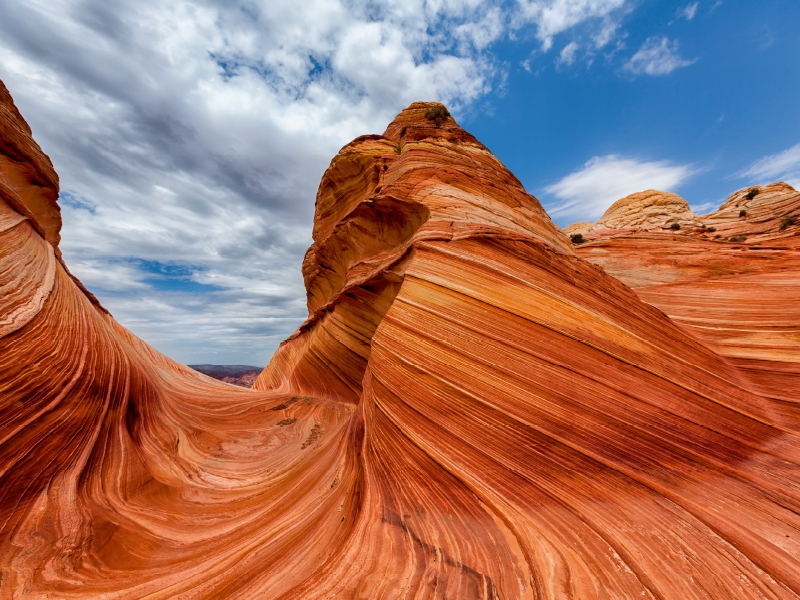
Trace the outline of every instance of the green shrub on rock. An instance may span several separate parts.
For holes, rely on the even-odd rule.
[[[573,244],[578,245],[582,244],[586,241],[584,237],[581,233],[570,234],[570,238]]]

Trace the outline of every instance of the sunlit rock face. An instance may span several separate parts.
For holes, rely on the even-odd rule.
[[[252,391],[218,383],[164,357],[119,326],[68,277],[49,238],[31,223],[36,214],[6,203],[0,213],[0,279],[3,323],[12,322],[0,339],[0,598],[654,598],[800,598],[800,449],[794,401],[759,390],[738,363],[698,339],[604,270],[576,256],[568,239],[495,157],[434,104],[416,103],[401,113],[382,136],[360,137],[337,154],[319,186],[312,246],[302,267],[308,293],[309,319],[278,350]],[[2,178],[23,199],[33,190]],[[3,117],[0,135],[23,122]],[[39,151],[28,134],[23,138],[31,157]],[[27,154],[5,155],[24,167]]]
[[[716,228],[716,233],[722,237],[735,236],[766,236],[770,238],[777,234],[796,232],[800,229],[800,194],[791,186],[783,182],[777,182],[768,185],[752,186],[735,192],[720,207],[717,211],[703,217],[705,224]]]
[[[738,367],[747,377],[748,387],[784,403],[782,411],[794,413],[800,394],[800,230],[800,194],[786,183],[749,187],[734,193],[717,211],[701,217],[706,229],[685,228],[678,231],[612,232],[579,247],[578,254],[634,288],[639,297],[659,308],[691,335]]]
[[[584,222],[576,222],[564,229],[565,233],[570,234],[580,233],[590,239],[605,238],[625,232],[688,228],[700,228],[704,226],[701,220],[691,209],[685,199],[677,194],[650,189],[645,191],[632,194],[617,201],[609,207],[596,223]]]
[[[566,235],[582,234],[586,234],[594,225],[594,223],[586,221],[582,221],[580,222],[576,222],[568,226],[563,230]]]
[[[673,223],[677,223],[682,226],[701,226],[700,222],[696,215],[692,212],[686,200],[676,194],[651,189],[643,192],[633,194],[617,201],[609,208],[594,226],[598,228],[613,229],[652,229],[669,227]]]

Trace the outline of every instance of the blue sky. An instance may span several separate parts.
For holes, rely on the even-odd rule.
[[[543,203],[558,224],[595,219],[617,198],[651,187],[679,192],[700,212],[713,210],[729,193],[744,186],[781,179],[800,185],[800,37],[800,1],[512,0],[172,0],[11,0],[0,4],[0,75],[62,178],[63,252],[71,268],[124,326],[182,363],[262,364],[307,315],[300,266],[310,239],[315,191],[323,171],[340,147],[361,133],[381,132],[398,111],[415,100],[443,100],[462,124],[490,148]]]
[[[556,65],[551,54],[537,55],[531,62],[534,74],[527,73],[520,63],[529,58],[525,45],[505,39],[497,45],[497,53],[511,64],[505,93],[494,95],[480,114],[470,115],[465,124],[550,208],[559,200],[545,191],[567,173],[581,169],[590,158],[616,155],[641,161],[662,161],[690,167],[676,189],[694,206],[706,212],[716,207],[734,190],[759,181],[758,173],[741,175],[756,160],[790,148],[800,142],[800,36],[796,35],[800,17],[800,2],[749,2],[729,0],[723,3],[699,2],[691,20],[678,14],[696,3],[643,2],[622,19],[626,48],[637,49],[654,35],[676,41],[680,58],[691,63],[659,76],[638,75],[625,70],[624,61],[631,53],[621,50],[610,60],[600,51],[591,63],[579,55],[571,66]],[[580,209],[557,220],[562,226],[579,217]],[[571,37],[566,34],[553,45],[556,52]]]

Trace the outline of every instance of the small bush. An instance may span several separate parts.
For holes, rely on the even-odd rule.
[[[402,152],[402,147],[399,143],[393,147],[395,154],[396,154],[400,155]]]
[[[739,215],[740,219],[742,217],[746,217],[747,213],[747,211],[743,209],[741,211],[740,209]]]
[[[570,234],[570,238],[573,244],[577,245],[585,243],[585,239],[583,235],[580,233]]]
[[[792,215],[786,217],[781,220],[780,226],[780,230],[782,231],[791,226],[795,224],[798,220],[797,216]]]
[[[720,235],[722,234],[718,234],[714,236],[716,240],[717,239],[723,237]]]
[[[710,233],[714,233],[716,230],[716,228],[712,226],[713,227],[707,227],[706,231]],[[717,237],[719,237],[718,235]]]
[[[731,242],[735,242],[737,243],[744,242],[747,240],[747,236],[741,235],[737,236],[733,236],[729,238],[730,243]]]
[[[426,111],[425,116],[427,119],[434,120],[437,128],[441,126],[444,120],[450,116],[450,114],[446,107],[439,105],[441,106],[432,107]]]
[[[671,224],[670,224],[669,228],[674,231],[680,230],[681,229],[681,225],[679,223],[675,222]]]
[[[760,192],[760,188],[754,187],[749,190],[745,196],[747,199],[751,200]]]

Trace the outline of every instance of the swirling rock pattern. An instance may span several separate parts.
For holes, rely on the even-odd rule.
[[[697,339],[604,270],[576,256],[568,239],[491,153],[449,118],[427,118],[436,104],[415,103],[400,114],[383,135],[358,137],[334,158],[320,185],[311,247],[303,264],[310,317],[278,350],[251,391],[219,383],[165,358],[116,324],[67,274],[51,241],[31,223],[34,217],[7,202],[0,212],[0,285],[10,329],[0,336],[0,596],[12,598],[672,598],[800,598],[800,449],[794,401],[761,393],[738,364]],[[14,124],[7,106],[0,134]],[[40,153],[28,134],[23,148]]]
[[[704,227],[670,232],[656,231],[602,230],[577,251],[579,255],[600,266],[632,287],[643,300],[658,307],[692,336],[725,357],[747,375],[752,389],[785,403],[785,410],[793,411],[800,393],[800,194],[785,182],[747,188],[734,193],[718,210],[702,217]]]

